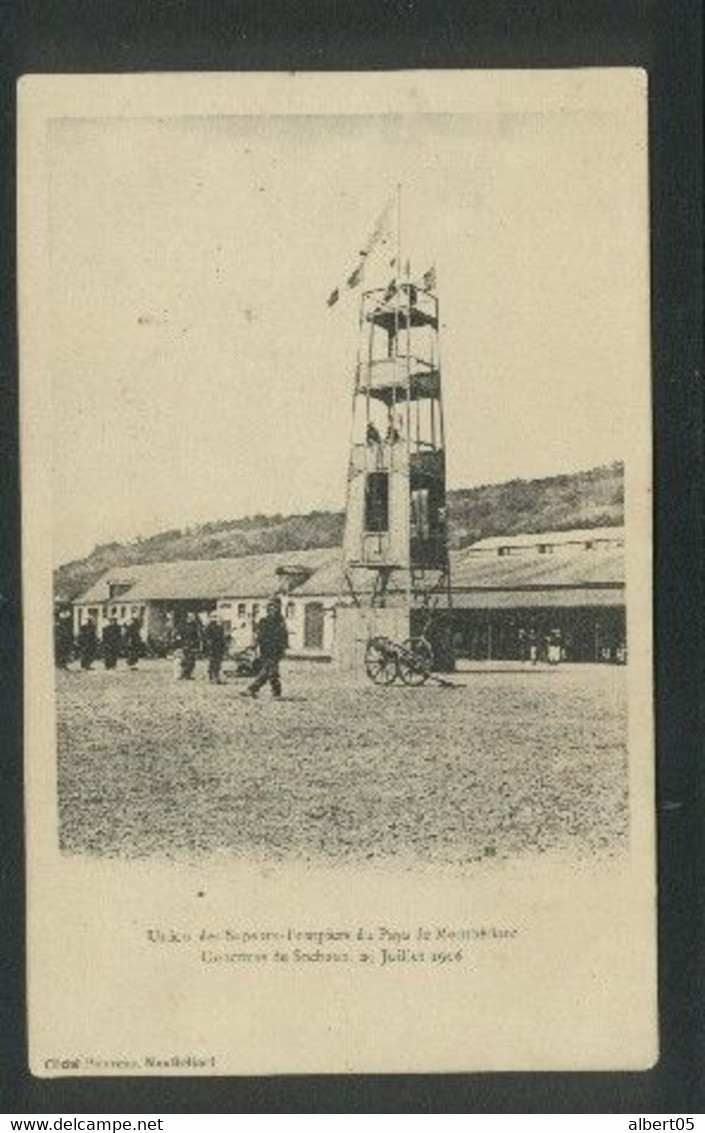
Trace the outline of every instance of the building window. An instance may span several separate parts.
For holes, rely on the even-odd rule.
[[[127,609],[126,606],[121,606],[120,609],[120,617],[124,619],[125,618],[127,613]]]
[[[587,550],[594,550],[596,545],[594,541],[586,541],[584,545],[584,549]]]
[[[221,601],[219,604],[219,608],[222,609],[230,609],[232,604],[228,601]]]
[[[499,546],[497,554],[502,557],[510,555],[510,548],[506,546]]]
[[[245,618],[247,610],[246,603],[238,603],[237,608],[237,614],[239,618]]]
[[[553,553],[554,549],[553,545],[547,544],[542,544],[538,546],[538,552],[541,554],[549,554]]]
[[[372,472],[367,475],[365,487],[365,531],[369,533],[383,533],[389,531],[389,475],[385,472]]]
[[[132,586],[132,582],[115,582],[108,584],[108,588],[109,598],[115,598],[125,593]]]
[[[295,606],[294,602],[288,602],[286,605],[285,615],[287,620],[293,619],[295,612]]]
[[[255,624],[259,618],[259,604],[254,603],[252,607],[252,620]]]

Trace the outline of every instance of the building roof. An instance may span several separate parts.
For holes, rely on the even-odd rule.
[[[109,600],[109,588],[111,584],[131,585],[113,600],[118,603],[126,603],[165,600],[208,600],[230,597],[268,597],[280,587],[283,578],[276,573],[279,567],[301,567],[325,578],[333,561],[339,571],[341,551],[338,547],[204,560],[186,560],[129,565],[108,570],[76,601],[83,603],[102,603]],[[303,588],[299,586],[294,588],[298,594]]]
[[[109,570],[76,601],[87,604],[109,602],[109,584],[130,584],[128,589],[112,600],[116,603],[268,597],[280,587],[282,578],[279,568],[302,568],[302,580],[290,588],[293,595],[300,596],[337,596],[342,590],[341,548],[327,548],[206,560],[194,560],[130,565]],[[621,547],[598,547],[590,552],[581,547],[567,547],[555,555],[521,555],[513,556],[479,555],[469,548],[451,553],[451,578],[454,592],[484,591],[488,592],[561,589],[620,588],[624,586],[624,553]]]
[[[520,533],[512,535],[491,536],[473,543],[470,549],[473,553],[480,551],[495,551],[502,547],[515,548],[535,548],[541,545],[548,545],[556,547],[570,546],[572,544],[598,543],[603,542],[616,543],[624,540],[624,528],[620,526],[610,526],[535,533]]]
[[[531,587],[575,587],[604,585],[623,586],[625,579],[624,552],[621,547],[598,547],[591,551],[578,547],[566,548],[559,554],[505,556],[474,554],[471,547],[452,556],[452,581],[454,589],[513,589]]]

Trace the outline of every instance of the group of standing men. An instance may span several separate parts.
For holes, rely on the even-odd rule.
[[[179,679],[193,679],[197,659],[202,648],[208,660],[208,678],[211,683],[222,683],[221,670],[223,661],[227,651],[227,636],[224,627],[213,610],[203,632],[194,612],[188,614],[181,630],[175,634],[174,643],[177,652],[178,674]]]
[[[124,626],[120,625],[113,615],[102,632],[102,652],[105,669],[114,669],[121,655],[125,656],[129,668],[136,668],[143,651],[140,620],[137,616]],[[99,642],[95,618],[91,615],[79,628],[76,643],[79,661],[82,670],[90,670],[98,655]],[[73,636],[69,620],[65,618],[59,621],[56,633],[57,666],[65,669],[73,655]]]
[[[129,668],[135,668],[142,654],[143,648],[140,619],[136,617],[123,627],[118,624],[116,617],[112,616],[103,631],[102,639],[103,649],[103,658],[106,669],[114,669],[123,651]],[[80,651],[80,631],[79,633],[79,653]]]
[[[275,597],[268,602],[266,616],[258,622],[255,629],[256,671],[254,680],[241,695],[255,698],[263,686],[269,683],[274,698],[281,698],[282,692],[279,665],[289,645],[286,622],[283,616],[281,599]],[[221,668],[227,649],[227,638],[225,629],[213,611],[201,636],[198,620],[193,613],[188,615],[181,631],[177,634],[175,642],[177,650],[179,679],[193,679],[196,661],[201,647],[208,660],[208,679],[213,683],[222,683]]]
[[[222,683],[222,665],[228,649],[228,640],[225,628],[213,610],[204,629],[194,612],[188,613],[182,627],[174,634],[171,644],[175,652],[176,674],[179,679],[193,679],[198,658],[203,652],[208,660],[208,678],[211,683]],[[275,699],[282,695],[279,665],[288,648],[288,630],[283,616],[281,599],[275,597],[268,602],[266,616],[257,623],[254,630],[255,660],[255,678],[243,695],[253,697],[268,683]],[[116,668],[119,658],[124,655],[129,667],[135,669],[144,651],[140,619],[135,617],[123,627],[112,615],[104,629],[100,641],[105,669],[112,670]],[[99,653],[99,640],[95,618],[90,616],[80,627],[75,644],[82,670],[90,670]],[[74,640],[69,616],[63,616],[57,621],[55,642],[57,667],[65,669],[74,656]]]

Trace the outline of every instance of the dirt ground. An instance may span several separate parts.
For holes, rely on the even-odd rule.
[[[458,865],[481,859],[558,851],[580,855],[617,854],[627,841],[626,672],[612,665],[527,669],[480,666],[452,678],[460,687],[378,688],[367,682],[345,683],[331,665],[291,661],[283,666],[285,698],[275,703],[266,689],[256,701],[241,699],[242,679],[210,686],[201,662],[193,682],[175,681],[170,662],[150,661],[133,671],[75,670],[57,673],[59,740],[58,778],[61,844],[66,852],[99,855],[181,857],[218,851],[274,859],[425,862]]]

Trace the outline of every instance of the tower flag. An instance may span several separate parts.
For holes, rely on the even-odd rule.
[[[435,291],[437,285],[436,272],[436,268],[434,264],[429,270],[425,272],[421,278],[419,285],[422,290],[429,291]]]
[[[360,251],[358,261],[354,268],[346,277],[344,287],[350,290],[354,289],[362,282],[369,259],[378,249],[386,246],[392,239],[393,199],[391,197],[378,216],[371,232],[363,247]],[[330,294],[326,303],[330,308],[337,303],[343,287],[338,286]],[[396,262],[396,257],[391,261],[390,266]]]

